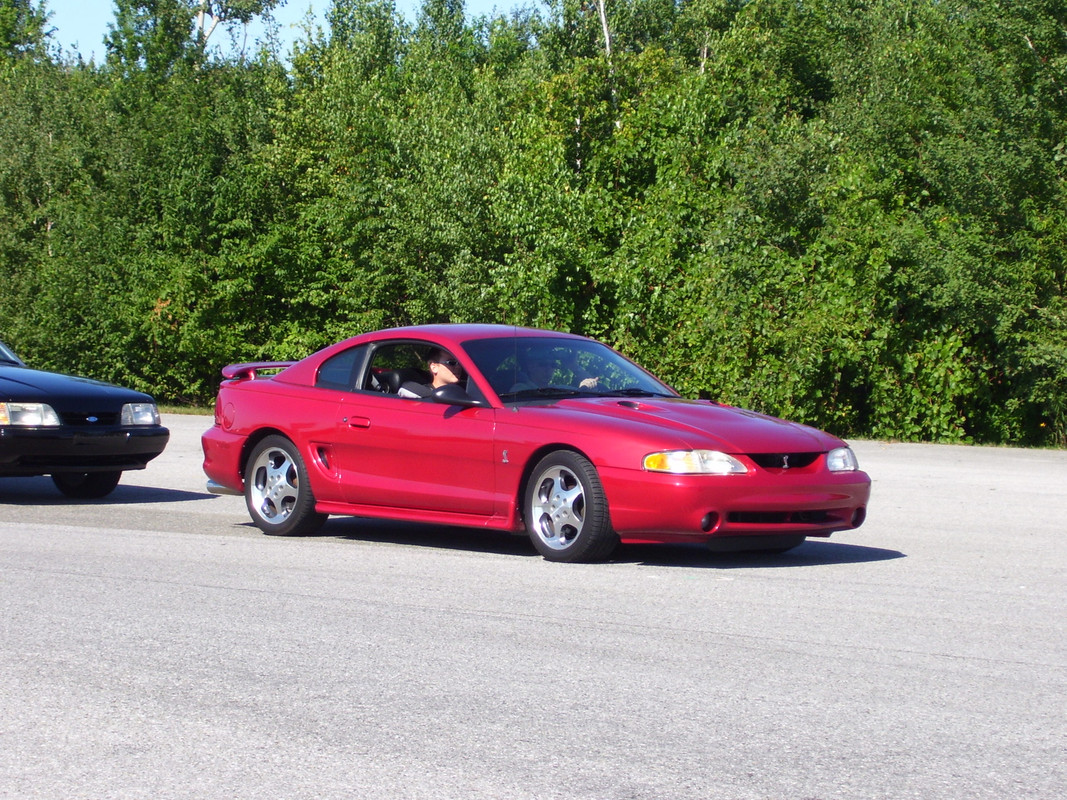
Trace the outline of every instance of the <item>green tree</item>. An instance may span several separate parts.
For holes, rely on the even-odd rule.
[[[0,58],[13,58],[28,55],[41,56],[48,35],[44,28],[50,15],[45,11],[44,2],[34,4],[33,0],[0,0]]]
[[[203,62],[203,44],[201,38],[193,36],[193,22],[194,12],[187,0],[115,0],[115,23],[109,26],[109,32],[105,38],[108,64],[121,74],[128,76],[141,70],[158,81],[166,79],[177,69]]]

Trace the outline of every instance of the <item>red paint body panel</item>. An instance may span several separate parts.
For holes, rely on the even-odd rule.
[[[846,444],[828,433],[749,411],[671,396],[573,396],[532,400],[501,400],[502,370],[483,372],[486,361],[472,357],[529,337],[588,342],[572,335],[500,326],[435,325],[376,332],[340,342],[265,378],[252,363],[229,368],[218,395],[215,425],[203,435],[204,471],[212,482],[231,491],[242,492],[244,463],[253,444],[265,435],[280,433],[294,442],[302,453],[319,512],[514,530],[525,528],[519,509],[528,471],[546,451],[563,448],[582,452],[596,467],[606,494],[611,523],[623,542],[709,541],[715,537],[795,534],[823,536],[861,524],[869,496],[871,479],[861,471],[829,472],[825,453]],[[469,378],[468,393],[483,398],[481,406],[469,407],[404,398],[369,390],[371,355],[387,343],[409,341],[444,348],[458,359]],[[643,458],[654,451],[710,449],[734,455],[750,469],[745,475],[674,475],[644,471]],[[315,385],[321,374],[352,354],[353,386]],[[751,454],[807,454],[798,468],[760,467]],[[635,366],[627,378],[640,382],[647,373]]]

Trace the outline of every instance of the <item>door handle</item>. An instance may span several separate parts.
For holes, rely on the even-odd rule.
[[[352,428],[369,428],[371,424],[370,419],[363,417],[349,417],[347,421],[348,426]]]

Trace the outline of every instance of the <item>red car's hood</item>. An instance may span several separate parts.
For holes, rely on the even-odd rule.
[[[840,439],[817,429],[746,410],[702,401],[673,398],[584,398],[560,400],[554,407],[558,411],[585,417],[594,416],[613,419],[652,428],[661,434],[669,432],[676,434],[690,447],[712,449],[735,453],[822,452],[844,445]]]

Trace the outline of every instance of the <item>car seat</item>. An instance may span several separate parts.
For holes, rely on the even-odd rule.
[[[415,368],[402,368],[393,370],[387,370],[377,375],[377,379],[386,393],[397,394],[402,385],[408,384],[407,389],[421,395],[415,387],[421,387],[427,396],[429,392],[428,385],[430,379],[429,375],[423,371]]]

